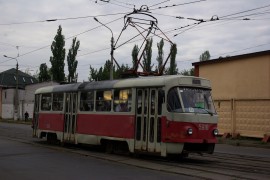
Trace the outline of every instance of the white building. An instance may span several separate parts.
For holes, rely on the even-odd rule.
[[[18,119],[20,120],[24,120],[24,113],[27,111],[29,114],[29,118],[32,118],[33,116],[34,100],[34,96],[35,90],[41,87],[58,84],[59,83],[51,82],[46,82],[38,83],[37,79],[27,74],[20,71],[18,71],[18,85],[16,77],[17,79],[16,69],[13,68],[11,69],[0,73],[0,95],[1,93],[0,100],[0,118],[5,119],[14,119],[15,101],[16,87],[18,87]]]

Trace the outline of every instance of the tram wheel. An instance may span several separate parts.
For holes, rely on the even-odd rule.
[[[111,154],[115,153],[114,152],[114,146],[113,142],[109,141],[107,141],[106,144],[105,149],[106,153]]]

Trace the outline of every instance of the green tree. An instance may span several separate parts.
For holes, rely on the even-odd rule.
[[[171,46],[171,50],[170,48],[171,53],[170,60],[170,66],[168,72],[169,75],[174,75],[178,73],[177,65],[176,62],[177,46],[178,45],[174,44],[172,45]]]
[[[68,82],[77,82],[77,78],[78,74],[76,74],[77,64],[78,66],[78,61],[76,59],[77,53],[80,45],[80,41],[78,41],[77,42],[76,37],[75,37],[72,42],[71,48],[69,50],[67,58],[68,68],[69,73],[68,76]]]
[[[152,53],[152,45],[153,39],[151,38],[149,39],[147,39],[145,47],[145,50],[143,54],[143,67],[146,72],[151,72],[152,70],[153,65],[151,65]]]
[[[89,81],[96,81],[109,80],[110,78],[110,67],[111,63],[110,60],[107,60],[104,65],[104,66],[99,68],[99,70],[95,69],[94,68],[90,66],[90,74],[89,72],[90,77],[89,78],[88,77]]]
[[[98,73],[97,69],[94,69],[90,64],[90,68],[89,79],[88,77],[89,81],[98,81]]]
[[[136,65],[136,63],[138,59],[139,50],[138,45],[136,45],[133,47],[132,54],[132,59],[133,69],[137,68],[135,67]]]
[[[114,75],[115,79],[120,79],[122,75],[122,73],[123,73],[130,69],[130,68],[127,63],[126,65],[122,64],[120,67],[120,69],[119,67],[116,71],[114,68]]]
[[[181,75],[190,76],[194,76],[194,68],[192,68],[188,70],[185,69],[180,72]]]
[[[164,55],[163,49],[164,43],[163,39],[162,38],[161,40],[158,44],[157,42],[158,54],[158,55],[156,59],[158,63],[158,67],[157,67],[159,74],[161,69],[162,68]]]
[[[205,61],[210,60],[211,55],[210,54],[208,50],[204,52],[200,55],[199,60],[201,61]]]
[[[54,55],[50,57],[51,67],[51,71],[53,79],[54,80],[58,82],[64,81],[65,79],[64,67],[65,65],[64,61],[65,59],[65,47],[64,49],[65,43],[65,38],[62,34],[62,29],[60,25],[54,38],[54,42],[53,40],[51,47],[52,55]]]
[[[100,80],[109,80],[110,78],[110,73],[111,61],[109,60],[107,60],[104,65],[104,66],[101,71],[99,75]]]
[[[38,77],[39,82],[42,82],[49,81],[51,78],[49,74],[49,71],[47,66],[46,63],[44,63],[40,65],[39,72],[40,70]]]
[[[39,70],[38,69],[31,75],[38,80],[39,78]]]
[[[96,81],[109,80],[110,78],[110,60],[107,60],[104,65],[104,66],[99,68],[99,70],[94,68],[90,65],[89,80],[90,81]],[[113,72],[115,79],[117,79],[121,78],[122,73],[126,71],[131,68],[126,64],[127,65],[122,64],[116,71],[114,65]]]

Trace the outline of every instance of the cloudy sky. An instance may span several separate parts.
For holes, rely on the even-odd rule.
[[[203,1],[197,0],[75,0],[7,0],[0,0],[0,72],[15,67],[16,61],[13,59],[7,59],[3,55],[11,57],[17,57],[20,71],[28,70],[33,74],[38,70],[41,63],[46,63],[48,67],[52,66],[49,60],[51,54],[50,46],[60,24],[62,27],[65,40],[66,55],[71,45],[72,40],[75,36],[80,41],[81,45],[77,56],[78,64],[77,70],[79,75],[79,81],[84,81],[88,80],[89,74],[89,66],[97,68],[103,65],[106,60],[110,59],[110,39],[112,35],[110,30],[96,22],[93,17],[95,17],[101,22],[107,25],[112,31],[115,39],[117,39],[124,26],[124,16],[129,13],[133,12],[134,8],[139,10],[143,4],[150,10],[143,15],[136,15],[137,18],[144,19],[153,20],[153,16],[157,21],[157,27],[161,29],[172,42],[177,44],[177,64],[179,70],[188,69],[192,67],[192,63],[198,61],[200,55],[207,50],[210,52],[212,60],[221,56],[230,56],[268,50],[270,49],[270,2],[267,0],[207,0]],[[121,46],[115,50],[114,56],[119,64],[127,64],[131,65],[131,53],[132,49],[135,44],[141,45],[142,41],[142,37],[137,37],[130,42],[124,43],[139,33],[133,26],[128,26],[123,32],[117,44]],[[153,36],[153,52],[152,63],[156,64],[157,49],[156,44],[160,41],[160,37]],[[169,51],[169,43],[165,42],[164,50],[166,59]],[[149,27],[146,23],[143,28]],[[157,30],[155,34],[161,34]],[[67,70],[67,64],[65,60],[66,68]]]

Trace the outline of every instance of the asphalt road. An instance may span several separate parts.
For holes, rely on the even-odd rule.
[[[208,179],[259,179],[269,179],[269,174],[267,168],[269,165],[270,153],[270,149],[264,148],[240,146],[234,146],[226,144],[217,144],[214,155],[203,156],[192,155],[185,161],[174,164],[166,161],[152,160],[132,158],[127,156],[111,155],[81,148],[76,146],[66,147],[61,147],[57,145],[49,145],[45,143],[45,139],[40,140],[32,137],[32,130],[30,125],[5,123],[0,122],[0,180],[11,179],[18,179],[22,180],[27,179],[77,179],[158,179],[199,179],[203,178]]]
[[[41,180],[56,179],[60,180],[63,179],[74,179],[79,180],[88,179],[135,179],[154,179],[158,180],[165,179],[197,179],[195,178],[173,173],[169,173],[136,167],[108,160],[99,159],[92,157],[66,151],[61,151],[61,149],[45,147],[36,142],[31,137],[31,129],[29,125],[9,124],[0,122],[0,180],[26,180],[37,179]]]

